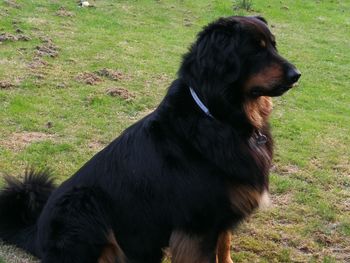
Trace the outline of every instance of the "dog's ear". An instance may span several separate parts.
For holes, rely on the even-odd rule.
[[[268,23],[266,19],[264,17],[260,16],[255,16],[253,17],[263,22],[267,25],[268,25]]]
[[[238,33],[235,34],[232,27],[229,32],[226,28],[220,28],[208,29],[203,32],[199,36],[194,50],[196,55],[196,63],[199,69],[202,74],[208,74],[212,77],[216,77],[221,78],[222,81],[233,82],[239,77],[239,58],[237,53]]]

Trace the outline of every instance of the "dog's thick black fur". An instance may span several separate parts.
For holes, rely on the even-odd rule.
[[[3,240],[17,245],[37,256],[45,263],[109,262],[156,263],[161,261],[163,248],[170,247],[173,263],[215,262],[219,235],[233,227],[258,207],[263,194],[268,190],[268,176],[272,155],[272,140],[267,119],[270,109],[270,97],[281,95],[297,81],[300,75],[296,68],[277,53],[274,37],[267,28],[266,21],[260,17],[230,17],[220,19],[205,27],[184,57],[177,80],[172,83],[164,99],[156,110],[124,131],[121,135],[84,165],[79,171],[55,190],[51,180],[45,173],[29,172],[23,182],[7,178],[7,184],[0,194],[0,236]],[[190,86],[208,108],[212,117],[205,114],[198,106],[190,94]]]

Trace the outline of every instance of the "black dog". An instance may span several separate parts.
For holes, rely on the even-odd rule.
[[[266,21],[260,17],[230,17],[220,19],[206,26],[183,59],[178,79],[173,82],[164,99],[156,110],[124,131],[121,136],[87,162],[78,172],[56,189],[45,172],[27,172],[23,182],[7,177],[7,184],[0,194],[0,236],[3,240],[16,245],[39,257],[45,263],[93,263],[97,262],[160,263],[163,255],[162,250],[168,246],[174,263],[198,263],[231,262],[228,249],[230,240],[229,231],[261,204],[268,191],[268,175],[272,156],[273,146],[267,119],[272,109],[271,97],[281,95],[298,81],[300,74],[295,67],[277,53],[275,39],[268,29]]]

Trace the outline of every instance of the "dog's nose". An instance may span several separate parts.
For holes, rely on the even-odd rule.
[[[301,72],[294,68],[292,68],[288,70],[287,74],[287,78],[290,83],[296,83],[299,79],[301,76]]]

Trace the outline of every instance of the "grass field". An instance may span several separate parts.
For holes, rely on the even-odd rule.
[[[74,0],[3,0],[0,4],[0,174],[20,175],[28,164],[40,167],[52,167],[60,182],[68,177],[123,130],[155,107],[161,100],[169,84],[175,77],[182,55],[203,25],[218,17],[236,14],[260,14],[267,18],[277,38],[279,51],[299,67],[303,75],[299,87],[291,91],[284,97],[275,99],[275,109],[272,119],[273,132],[276,142],[276,153],[271,178],[272,207],[266,211],[256,213],[235,232],[232,249],[232,256],[235,262],[350,262],[350,77],[350,2],[337,0],[289,0],[253,1],[253,8],[250,12],[232,9],[232,1],[177,0],[145,0],[95,1],[93,8],[79,8]],[[0,263],[35,262],[19,251],[7,246],[0,246]]]

